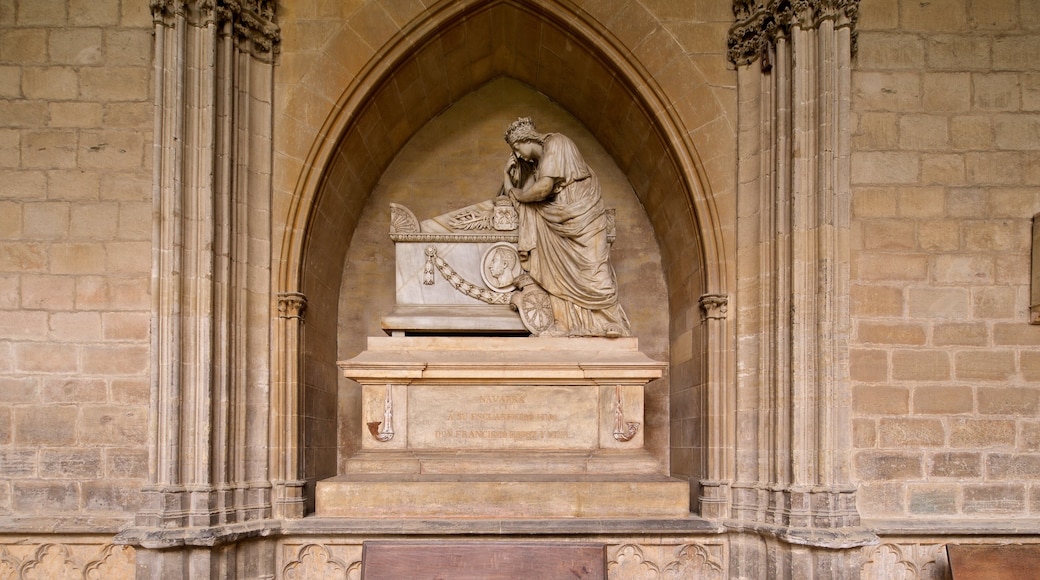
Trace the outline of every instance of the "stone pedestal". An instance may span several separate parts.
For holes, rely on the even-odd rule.
[[[643,386],[662,375],[665,365],[639,353],[637,339],[576,338],[372,337],[365,353],[339,364],[345,375],[362,385],[362,450],[346,462],[346,474],[317,483],[316,510],[319,516],[360,517],[462,517],[523,518],[686,517],[689,512],[689,483],[666,476],[666,468],[643,447]]]

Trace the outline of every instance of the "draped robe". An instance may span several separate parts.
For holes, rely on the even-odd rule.
[[[523,266],[537,283],[549,294],[556,325],[551,334],[579,336],[625,336],[629,334],[629,322],[618,301],[616,276],[609,262],[609,246],[607,240],[608,221],[601,197],[598,178],[584,160],[573,141],[561,134],[549,133],[542,145],[543,151],[536,164],[534,178],[551,177],[554,182],[553,192],[542,201],[514,202],[519,215],[519,248]]]

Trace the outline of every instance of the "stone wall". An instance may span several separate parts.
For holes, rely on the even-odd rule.
[[[1026,0],[921,2],[906,0],[879,0],[862,3],[858,51],[853,73],[852,244],[851,312],[854,326],[850,357],[854,413],[854,479],[859,482],[859,507],[865,519],[935,518],[980,519],[1036,517],[1040,512],[1040,326],[1028,326],[1030,220],[1040,206],[1040,2]]]
[[[18,519],[21,531],[43,526],[50,531],[83,528],[112,533],[140,507],[139,490],[147,475],[147,450],[151,236],[152,35],[148,2],[137,0],[6,0],[0,3],[0,521]]]

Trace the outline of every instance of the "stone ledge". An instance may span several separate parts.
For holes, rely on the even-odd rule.
[[[892,519],[864,519],[862,523],[880,535],[923,536],[979,536],[1002,535],[1022,535],[1035,536],[1040,528],[1040,518],[977,519],[909,518],[894,518]]]
[[[0,519],[0,534],[86,534],[93,535],[114,534],[132,524],[134,520],[133,515],[121,517],[69,516],[50,515],[46,516],[8,516]]]
[[[726,529],[718,524],[691,514],[682,518],[566,518],[490,519],[447,518],[427,519],[403,518],[327,518],[316,516],[284,521],[280,531],[284,535],[350,535],[369,536],[373,535],[428,536],[480,535],[499,536],[566,536],[621,535],[717,535],[725,533]]]

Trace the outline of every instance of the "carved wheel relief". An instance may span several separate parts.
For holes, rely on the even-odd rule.
[[[513,302],[516,306],[523,324],[532,335],[537,336],[545,334],[552,328],[555,321],[549,294],[538,285],[533,283],[526,286],[514,297]]]

